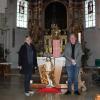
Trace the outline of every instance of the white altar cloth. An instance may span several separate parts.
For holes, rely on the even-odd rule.
[[[52,64],[53,62],[54,66],[60,66],[64,67],[65,65],[65,58],[64,57],[54,58],[52,56],[51,60],[52,58]],[[42,65],[45,64],[46,58],[47,57],[37,57],[37,61],[38,65]]]

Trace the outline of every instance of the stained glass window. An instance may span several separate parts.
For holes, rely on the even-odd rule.
[[[27,28],[28,18],[27,20],[28,14],[28,2],[24,0],[17,0],[17,27],[23,28]]]
[[[86,0],[85,3],[85,26],[86,28],[95,27],[96,23],[94,22],[96,22],[95,13],[95,0]]]

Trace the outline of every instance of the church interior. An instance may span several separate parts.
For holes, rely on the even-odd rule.
[[[0,100],[14,100],[12,99],[19,100],[100,100],[100,0],[0,0]],[[78,42],[82,45],[82,47],[84,54],[82,57],[81,61],[82,63],[81,70],[79,74],[79,88],[81,92],[81,95],[77,96],[73,94],[71,95],[64,95],[67,89],[67,74],[64,62],[64,59],[60,58],[60,56],[64,51],[65,46],[68,42],[69,40],[68,38],[71,33],[75,34],[77,37]],[[31,87],[35,92],[34,96],[26,97],[24,94],[23,87],[24,78],[22,74],[21,75],[19,70],[18,63],[18,53],[21,46],[24,42],[25,40],[25,36],[27,35],[30,34],[33,41],[33,45],[34,45],[36,49],[37,55],[38,68],[35,71],[32,76],[33,83],[31,83]],[[47,80],[45,76],[45,69],[42,65],[41,63],[44,63],[47,56],[51,56],[53,55],[59,55],[56,59],[56,56],[52,59],[53,63],[55,66],[55,70],[51,73],[53,78],[52,79],[53,81],[55,77],[55,80],[56,88],[59,89],[60,93],[56,93],[50,92],[44,93],[38,91],[46,86],[44,85],[47,84]],[[60,40],[60,42],[55,43],[54,44],[54,40]],[[54,50],[56,50],[55,52],[54,54]],[[72,88],[73,90],[73,85]]]

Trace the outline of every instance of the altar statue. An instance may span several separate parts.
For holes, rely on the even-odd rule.
[[[55,77],[52,77],[52,72],[54,71],[54,67],[52,61],[51,63],[51,59],[52,58],[48,57],[47,56],[45,64],[46,74],[48,82],[47,88],[48,87],[54,87],[53,81],[54,79],[53,78]]]
[[[61,30],[59,28],[57,24],[51,24],[51,30],[52,38],[55,39],[59,39],[60,37]]]
[[[58,26],[57,24],[52,24],[51,27],[52,31],[51,29],[52,39],[52,46],[53,48],[52,49],[53,57],[60,57],[61,53],[61,41],[60,37],[61,31]]]

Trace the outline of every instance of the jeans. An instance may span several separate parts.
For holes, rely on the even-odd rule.
[[[32,78],[32,71],[30,71],[30,72],[24,75],[24,85],[25,93],[28,93],[30,89],[30,81]]]
[[[75,65],[72,65],[67,67],[68,81],[68,91],[70,91],[71,93],[72,89],[72,83],[74,83],[74,91],[78,91],[78,78],[79,70],[80,68]]]

